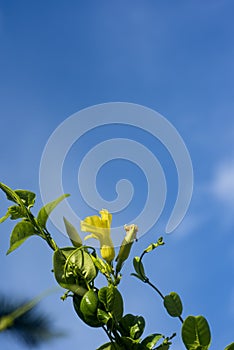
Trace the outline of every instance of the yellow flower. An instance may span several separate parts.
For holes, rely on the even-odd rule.
[[[94,238],[98,240],[99,240],[100,244],[101,254],[103,258],[104,259],[110,264],[113,260],[115,256],[115,252],[112,240],[110,236],[110,230],[111,226],[112,216],[106,209],[102,209],[99,213],[100,213],[101,217],[97,216],[93,216],[85,218],[81,223],[81,230],[85,232],[90,232],[91,234],[85,237],[85,240],[90,238]]]

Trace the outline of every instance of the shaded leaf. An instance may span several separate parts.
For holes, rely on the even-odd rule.
[[[123,300],[121,295],[117,288],[112,285],[107,286],[109,287],[104,287],[99,290],[98,295],[99,300],[104,304],[106,311],[111,313],[112,315],[117,321],[120,320],[123,314]]]
[[[206,350],[208,349],[210,345],[211,339],[210,329],[207,320],[202,316],[188,316],[185,320],[182,327],[182,339],[186,348],[189,350],[199,349],[202,350]]]
[[[135,256],[137,257],[134,257],[133,261],[133,265],[136,272],[139,277],[137,277],[143,280],[147,278],[146,277],[143,264],[140,258],[141,257]]]
[[[17,341],[19,340],[30,348],[40,345],[44,342],[48,341],[64,334],[55,332],[52,324],[50,319],[43,313],[38,310],[38,306],[35,306],[37,302],[35,299],[26,303],[21,301],[15,301],[15,296],[14,294],[7,296],[0,295],[0,325],[2,325],[4,321],[8,322],[8,328],[3,331],[17,337]]]
[[[178,294],[174,292],[169,293],[171,294],[165,296],[164,301],[164,305],[166,309],[170,316],[174,317],[178,317],[181,316],[182,312],[183,309],[181,300]]]
[[[53,201],[48,203],[43,207],[40,210],[37,217],[38,224],[44,229],[46,228],[46,224],[49,216],[51,213],[62,200],[69,196],[69,194],[64,194],[60,196],[60,197]]]
[[[62,250],[58,249],[54,252],[53,259],[53,269],[55,278],[59,285],[66,289],[67,289],[79,295],[84,295],[87,290],[87,289],[84,282],[80,278],[79,282],[78,279],[72,274],[68,275],[65,270],[66,260],[67,262],[67,257],[73,250],[73,248],[67,248]]]
[[[141,343],[143,345],[148,349],[153,349],[153,348],[157,343],[159,340],[163,338],[163,335],[161,334],[159,334],[155,333],[157,334],[152,334],[146,337]]]
[[[99,321],[105,324],[107,324],[111,317],[110,314],[109,314],[103,310],[98,308],[97,311],[97,316]]]
[[[139,275],[134,273],[131,273],[131,276],[133,276],[139,279],[144,282],[145,280],[145,278],[143,278]]]
[[[142,334],[143,334],[145,326],[145,321],[143,317],[141,316],[137,316],[130,314],[126,314],[119,322],[120,330],[121,334],[126,337],[129,337],[134,340],[139,339]]]
[[[234,343],[229,344],[227,347],[226,346],[224,350],[234,350]]]
[[[92,260],[90,256],[87,252],[82,249],[76,248],[69,248],[58,249],[54,252],[53,261],[54,273],[56,280],[62,287],[72,291],[80,295],[84,295],[87,290],[85,279],[88,282],[92,281],[96,276],[97,272]]]
[[[95,350],[125,350],[126,348],[121,346],[114,342],[113,343],[109,342],[110,343],[106,343],[101,346],[97,349]]]
[[[10,247],[7,252],[8,255],[10,253],[19,247],[27,238],[33,235],[37,234],[37,233],[34,227],[31,222],[25,221],[24,221],[17,223],[13,230],[11,234],[10,241]]]

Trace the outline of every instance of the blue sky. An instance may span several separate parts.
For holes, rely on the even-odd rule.
[[[185,141],[193,163],[194,173],[194,193],[188,213],[182,223],[172,235],[165,236],[166,246],[146,259],[149,274],[165,293],[175,290],[180,294],[184,302],[184,316],[191,314],[204,314],[210,322],[213,338],[211,349],[221,349],[233,341],[234,301],[233,271],[234,267],[233,209],[234,205],[234,153],[233,149],[234,129],[234,89],[233,4],[231,0],[214,1],[156,1],[150,0],[136,1],[42,1],[38,2],[2,0],[0,4],[0,104],[1,132],[0,144],[1,164],[1,181],[14,188],[26,188],[38,193],[38,202],[35,211],[42,205],[39,195],[39,168],[42,152],[50,135],[59,124],[72,114],[86,107],[106,102],[117,101],[137,103],[156,110],[167,118],[177,129]],[[15,295],[32,297],[56,284],[51,273],[51,253],[38,238],[31,239],[17,251],[6,258],[12,222],[1,224],[0,267],[2,279],[1,290]],[[76,180],[80,157],[96,141],[107,139],[114,135],[134,138],[147,146],[158,156],[165,170],[168,183],[168,196],[163,218],[156,226],[135,245],[132,255],[138,254],[161,234],[176,192],[175,169],[166,151],[146,134],[120,127],[100,130],[73,147],[65,165],[64,177],[66,192],[71,192],[73,205],[79,197]],[[153,292],[129,276],[132,269],[130,261],[125,267],[121,290],[126,298],[126,311],[144,315],[147,321],[146,334],[156,331],[170,335],[175,331],[179,332],[178,321],[167,317],[157,295],[149,305]],[[62,303],[59,299],[59,292],[42,301],[42,306],[55,321],[57,326],[68,332],[67,337],[42,346],[42,350],[75,346],[79,348],[94,349],[105,341],[105,335],[98,330],[90,330],[76,318],[69,301]],[[129,210],[129,218],[140,208],[140,200],[144,200],[145,181],[141,172],[129,163],[126,175],[121,167],[120,176],[126,177],[134,183],[140,182],[135,200]],[[117,166],[114,162],[106,167],[97,179],[100,192],[111,199]],[[8,339],[1,339],[4,349],[21,349],[20,345]],[[61,245],[67,245],[68,241],[51,226],[56,238]],[[81,200],[77,206],[85,216],[91,214]],[[4,214],[7,204],[1,194],[0,214]],[[174,350],[182,349],[179,340],[175,340]]]

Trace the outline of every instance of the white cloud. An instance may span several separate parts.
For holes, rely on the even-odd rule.
[[[214,195],[220,200],[229,205],[233,205],[234,203],[234,162],[232,161],[230,162],[226,162],[218,166],[216,170],[214,175],[214,179],[211,186],[211,190]]]

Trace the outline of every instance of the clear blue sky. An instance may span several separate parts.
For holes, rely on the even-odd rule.
[[[210,322],[213,338],[211,349],[222,349],[234,340],[234,287],[233,282],[234,260],[234,157],[234,49],[233,42],[234,28],[233,17],[234,5],[231,0],[193,0],[189,1],[149,0],[52,1],[2,0],[0,4],[0,107],[1,129],[0,145],[1,165],[1,181],[14,188],[29,188],[38,194],[37,210],[40,206],[38,173],[42,151],[51,133],[66,118],[80,109],[104,102],[121,101],[137,103],[156,110],[167,118],[176,127],[188,147],[194,167],[194,192],[190,208],[183,222],[172,235],[164,236],[167,244],[160,251],[147,258],[148,272],[164,293],[174,290],[180,294],[184,303],[184,317],[189,314],[203,314]],[[51,273],[51,253],[39,238],[32,238],[17,251],[6,257],[12,222],[0,225],[0,256],[1,290],[20,297],[32,297],[56,284]],[[42,346],[42,350],[61,350],[65,348],[94,349],[105,341],[105,335],[100,331],[87,328],[76,317],[68,301],[63,303],[59,300],[60,292],[43,301],[42,306],[56,323],[57,327],[68,332],[67,337]],[[138,281],[128,277],[132,269],[130,261],[125,267],[121,290],[126,298],[126,311],[144,315],[147,321],[146,334],[156,331],[170,335],[175,331],[179,332],[178,321],[166,315],[159,299],[155,296],[151,305],[149,301],[154,294]],[[76,154],[80,148],[100,139],[100,135],[94,135],[73,149],[65,169],[66,191],[72,193],[72,202],[77,194],[76,179],[78,166]],[[152,241],[162,234],[163,224],[159,223],[135,245],[132,255],[138,254]],[[160,150],[162,164],[169,167],[167,178],[173,197],[176,173],[167,153]],[[1,347],[5,350],[17,350],[23,348],[16,342],[1,338]],[[99,183],[103,195],[111,193],[103,170]],[[128,170],[129,181],[141,181],[142,174]],[[56,238],[61,245],[67,245],[68,241],[51,226]],[[136,133],[136,138],[148,147],[149,136]],[[4,214],[7,204],[1,194],[0,214]],[[106,175],[110,177],[116,174],[115,164],[112,171],[108,166]],[[114,130],[105,129],[102,134],[105,140]],[[130,128],[124,131],[119,128],[119,135],[133,134]],[[175,340],[174,350],[182,349],[179,340]],[[89,216],[88,209],[80,203],[81,211]],[[136,207],[132,206],[135,211],[140,202],[136,199]],[[163,213],[166,219],[170,208]],[[157,155],[157,147],[151,150]],[[144,199],[144,193],[138,193],[140,197]]]

